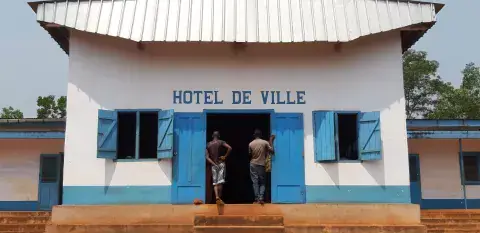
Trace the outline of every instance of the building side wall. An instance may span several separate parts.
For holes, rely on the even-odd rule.
[[[455,206],[461,209],[464,197],[463,186],[461,180],[461,174],[459,156],[459,139],[408,139],[409,154],[419,154],[422,193],[423,203],[426,203],[426,208],[441,206],[447,207],[450,205]],[[462,147],[464,152],[480,152],[480,140],[476,139],[462,139]],[[480,199],[480,186],[474,185],[466,185],[466,193],[467,199]],[[433,200],[433,206],[429,204]],[[436,199],[440,202],[434,202]],[[456,205],[448,203],[456,203]]]
[[[40,154],[57,154],[63,151],[64,143],[64,139],[0,139],[0,184],[1,188],[0,195],[0,201],[38,201],[38,189],[40,161]]]
[[[372,191],[379,192],[379,197],[388,203],[390,197],[402,195],[403,201],[408,202],[410,197],[402,194],[408,193],[408,162],[402,72],[401,40],[397,31],[367,37],[344,45],[336,52],[333,44],[249,44],[245,50],[232,51],[232,44],[208,43],[164,43],[146,44],[144,50],[139,50],[135,43],[73,31],[70,40],[70,70],[69,74],[64,184],[67,195],[70,187],[79,193],[91,187],[103,191],[103,186],[134,187],[161,189],[172,184],[172,160],[137,162],[115,162],[96,158],[98,109],[127,109],[152,108],[173,109],[177,112],[201,112],[205,109],[273,109],[277,112],[302,112],[304,117],[305,180],[307,187],[307,201],[335,201],[339,195],[366,200]],[[383,144],[383,160],[359,163],[338,163],[322,164],[314,162],[312,115],[313,110],[334,110],[381,111],[381,129]],[[216,105],[200,104],[173,104],[173,90],[218,90],[219,98],[225,103]],[[279,105],[262,102],[260,90],[305,91],[305,104]],[[235,90],[252,90],[251,104],[231,104],[231,93]]]

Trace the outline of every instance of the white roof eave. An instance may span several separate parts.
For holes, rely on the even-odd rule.
[[[287,1],[277,0],[86,0],[70,0],[53,2],[29,3],[37,11],[37,21],[45,23],[52,23],[65,27],[87,32],[123,38],[139,42],[163,41],[168,42],[259,42],[263,43],[292,42],[348,42],[364,36],[403,28],[424,23],[430,25],[435,22],[439,4],[414,1],[386,0],[291,0]]]

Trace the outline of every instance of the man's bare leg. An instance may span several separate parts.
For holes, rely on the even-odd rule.
[[[214,185],[214,191],[216,199],[218,199],[219,198],[218,185]]]
[[[217,187],[218,187],[217,190],[218,188],[218,193],[219,195],[218,196],[221,200],[223,192],[223,184],[219,184]]]
[[[224,185],[220,184],[218,184],[214,186],[214,188],[216,199],[216,203],[221,205],[225,204],[224,203],[221,198],[222,190],[222,186]]]

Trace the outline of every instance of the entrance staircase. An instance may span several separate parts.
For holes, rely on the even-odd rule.
[[[51,214],[50,212],[0,212],[0,233],[44,233],[45,231],[46,225],[50,222]]]
[[[118,233],[212,233],[425,233],[426,228],[420,224],[420,212],[417,206],[409,205],[367,204],[296,204],[287,205],[277,204],[255,205],[227,205],[222,206],[212,205],[117,205],[95,206],[54,206],[52,222],[48,224],[46,233]]]
[[[194,219],[194,232],[197,233],[263,233],[282,233],[285,231],[284,226],[284,221],[283,216],[267,215],[248,216],[236,215],[197,215]]]
[[[480,233],[480,210],[423,210],[421,213],[421,221],[427,228],[427,233],[454,233],[452,232],[459,233],[467,232],[470,233]]]

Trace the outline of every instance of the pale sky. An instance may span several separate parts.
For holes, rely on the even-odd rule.
[[[27,0],[1,0],[0,17],[0,107],[12,106],[23,111],[26,117],[36,117],[36,98],[40,95],[65,95],[67,86],[68,57],[44,29],[39,26],[30,7],[26,4]],[[428,51],[430,59],[434,59],[440,62],[439,74],[444,79],[458,85],[461,80],[461,69],[468,63],[472,61],[480,66],[480,13],[480,0],[436,0],[446,4],[445,8],[440,12],[436,25],[415,45],[414,49]]]

